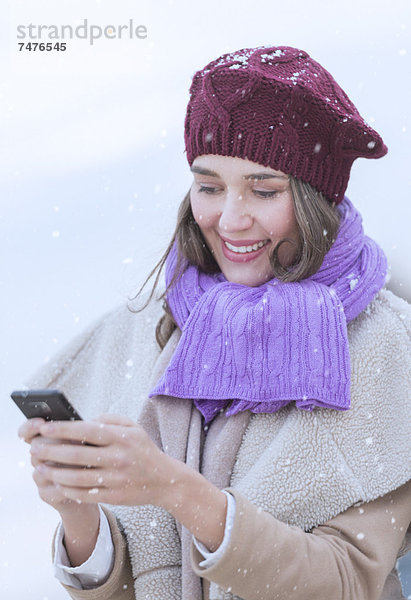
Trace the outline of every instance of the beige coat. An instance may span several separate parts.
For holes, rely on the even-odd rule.
[[[138,315],[121,308],[94,325],[37,375],[31,385],[61,388],[85,419],[103,412],[118,412],[139,420],[161,449],[195,467],[220,488],[230,486],[238,502],[230,546],[217,565],[203,572],[198,565],[199,557],[190,546],[190,535],[164,511],[155,507],[111,507],[110,519],[116,550],[116,564],[111,578],[97,590],[80,591],[68,588],[73,598],[134,598],[233,599],[303,598],[307,600],[403,598],[394,572],[387,580],[401,548],[405,549],[405,536],[410,520],[410,486],[404,486],[411,473],[409,450],[410,306],[387,291],[381,291],[377,298],[348,328],[352,368],[352,408],[345,413],[329,410],[300,411],[291,405],[271,415],[242,413],[227,420],[223,414],[213,421],[206,438],[202,432],[200,415],[188,400],[159,397],[147,401],[147,392],[167,365],[180,336],[177,329],[161,354],[154,340],[154,330],[162,309],[155,303]],[[212,583],[202,587],[199,575]],[[368,502],[362,508],[353,505]]]

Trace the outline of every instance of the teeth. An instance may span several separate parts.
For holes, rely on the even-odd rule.
[[[224,242],[227,248],[228,248],[232,251],[238,253],[247,253],[258,250],[258,249],[262,247],[266,244],[268,240],[266,240],[257,243],[251,246],[239,246],[241,247],[234,246],[227,242]]]

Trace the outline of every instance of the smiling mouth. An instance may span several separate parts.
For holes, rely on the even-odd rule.
[[[235,246],[226,241],[223,240],[224,245],[231,251],[240,254],[245,254],[254,252],[260,249],[264,246],[270,241],[268,239],[259,242],[252,245],[242,246]]]

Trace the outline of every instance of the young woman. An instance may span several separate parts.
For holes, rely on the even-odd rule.
[[[364,120],[331,75],[305,52],[290,47],[261,47],[225,54],[194,74],[184,129],[187,155],[194,181],[180,208],[176,231],[159,267],[166,266],[166,293],[141,305],[117,310],[93,325],[30,382],[31,386],[60,388],[74,404],[85,421],[45,423],[36,418],[23,425],[19,434],[31,445],[34,476],[41,498],[59,511],[62,520],[53,544],[56,575],[73,598],[108,599],[342,599],[347,600],[403,598],[394,563],[406,550],[411,508],[409,439],[410,307],[383,287],[386,279],[386,257],[374,241],[364,235],[360,215],[345,195],[352,162],[358,157],[379,158],[388,151],[380,137]]]

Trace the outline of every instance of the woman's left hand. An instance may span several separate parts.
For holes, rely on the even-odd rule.
[[[61,491],[68,499],[89,503],[101,502],[111,504],[130,505],[153,504],[166,507],[168,500],[167,491],[174,482],[173,473],[176,461],[161,451],[155,444],[140,425],[125,417],[114,415],[103,415],[96,421],[62,421],[46,423],[40,427],[41,437],[36,438],[36,444],[32,444],[32,452],[39,463],[36,468],[49,480],[61,487]],[[45,443],[44,437],[60,441],[57,445]]]

